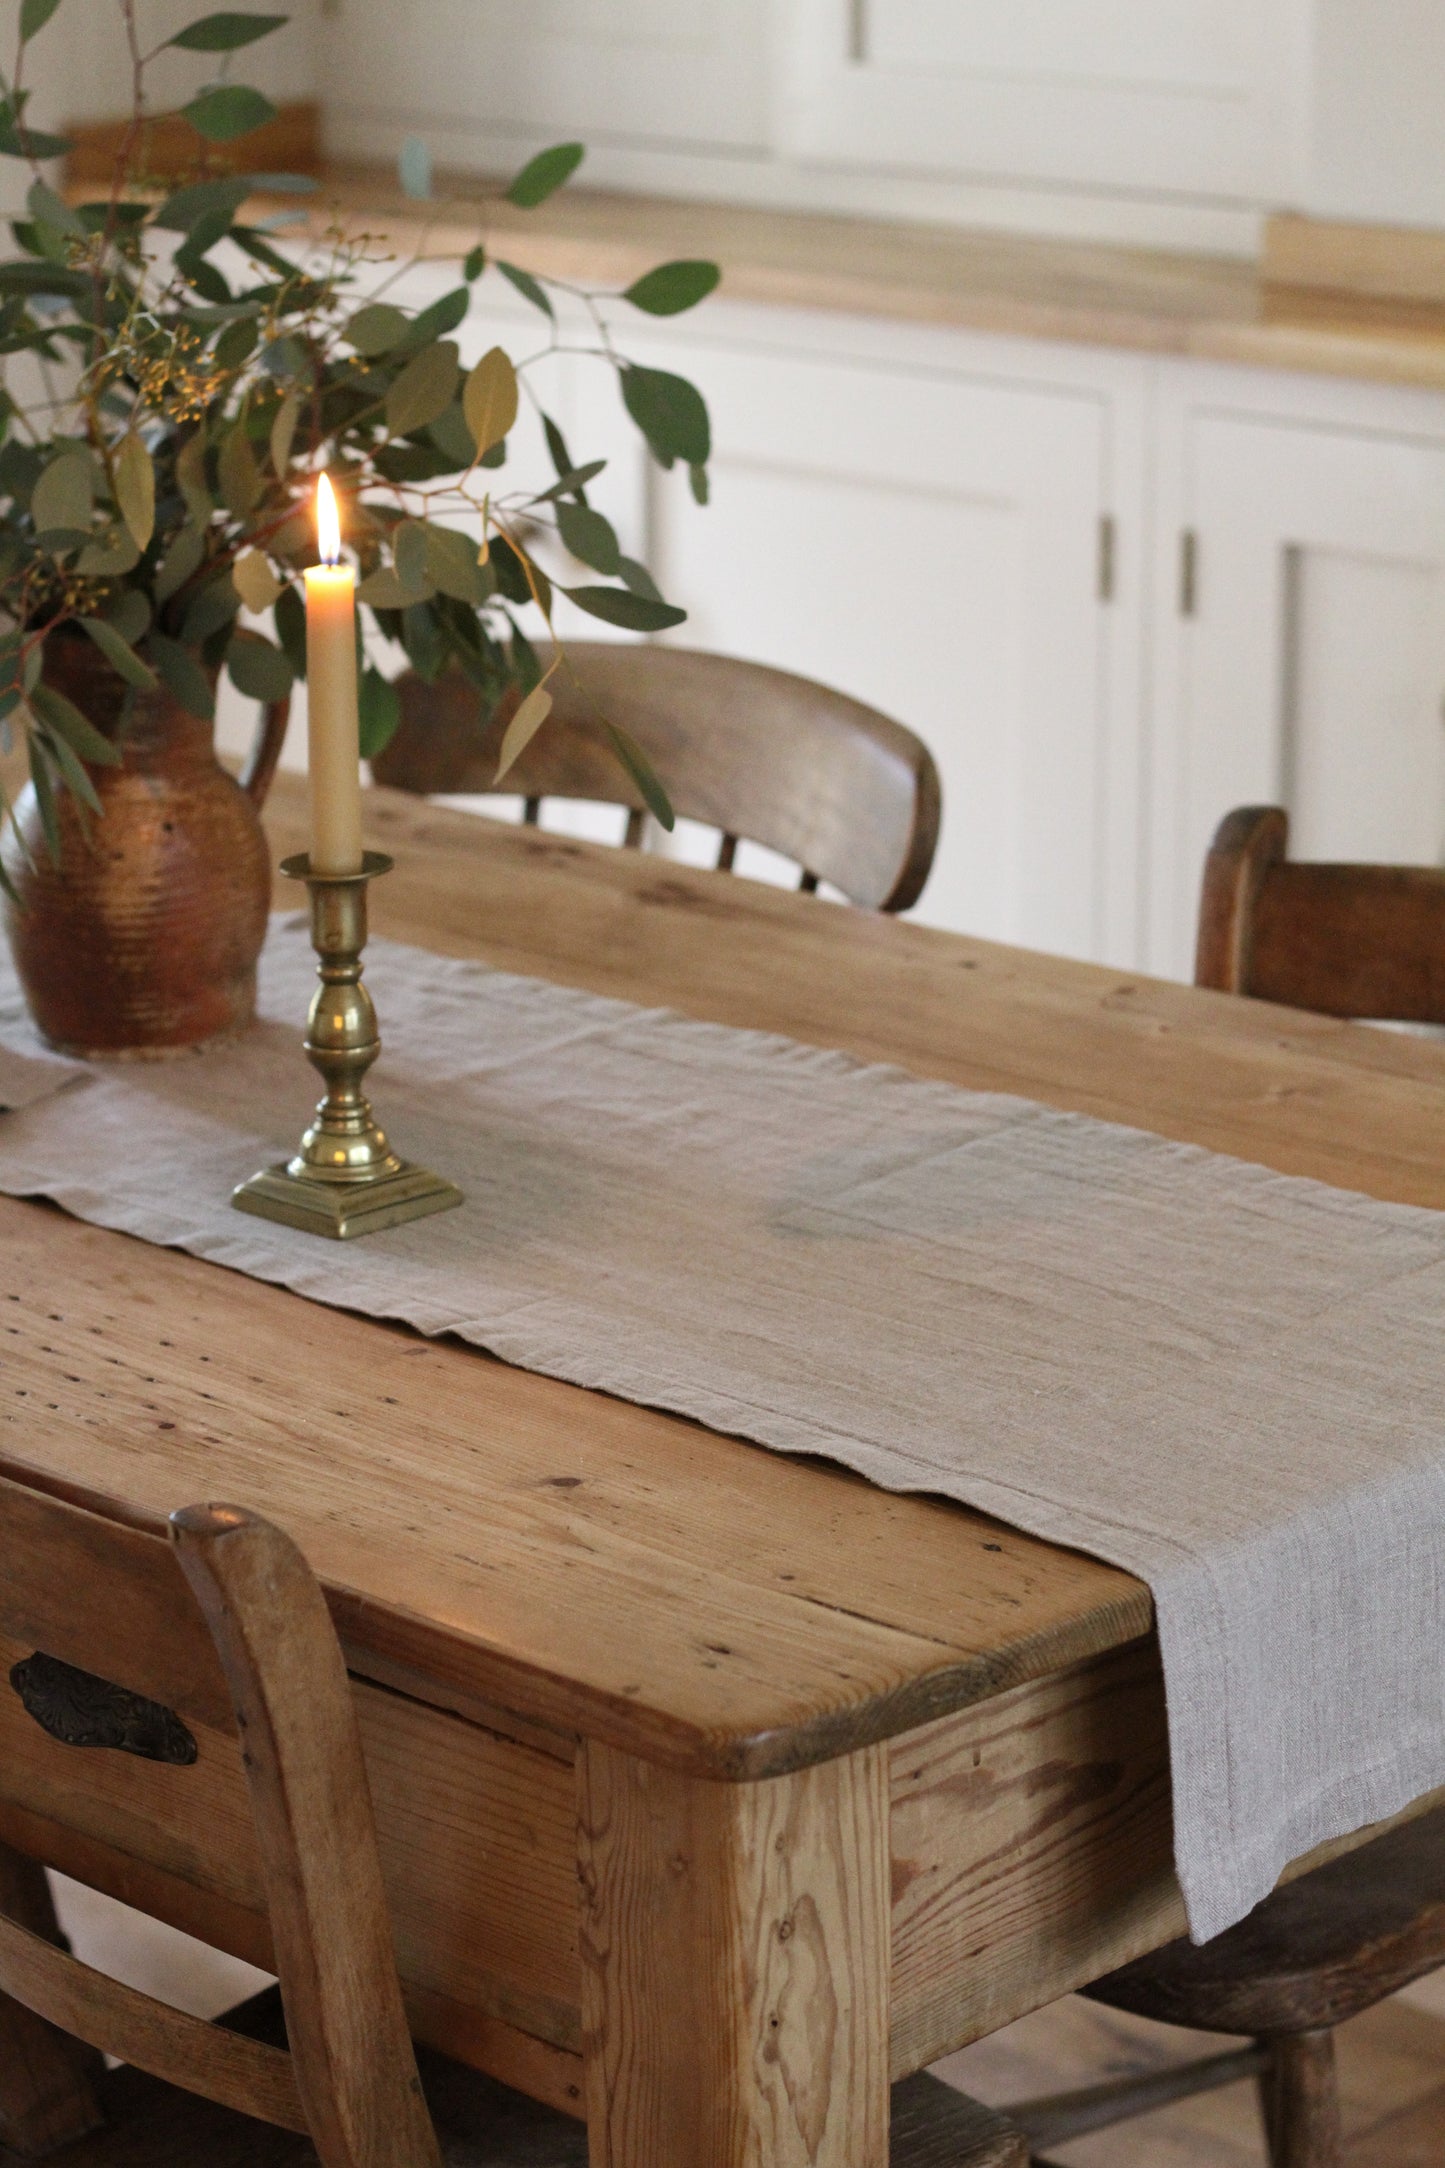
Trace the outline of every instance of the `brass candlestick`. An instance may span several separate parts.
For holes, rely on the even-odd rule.
[[[361,1083],[380,1050],[375,1008],[362,979],[362,955],[367,937],[367,883],[390,870],[393,861],[383,853],[365,852],[360,872],[348,875],[313,875],[307,853],[283,861],[282,872],[308,883],[312,942],[318,956],[318,987],[309,1012],[305,1052],[327,1087],[293,1159],[259,1172],[233,1190],[232,1203],[238,1209],[309,1232],[342,1240],[448,1209],[464,1201],[452,1183],[396,1156],[375,1117]]]

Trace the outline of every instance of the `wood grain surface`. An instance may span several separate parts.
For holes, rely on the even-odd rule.
[[[0,1455],[35,1478],[150,1520],[223,1484],[295,1533],[330,1589],[355,1669],[469,1713],[484,1704],[704,1774],[762,1775],[903,1730],[1147,1632],[1148,1596],[1131,1578],[930,1500],[888,1497],[839,1471],[764,1453],[683,1422],[513,1371],[22,1204],[0,1207]],[[377,792],[367,804],[371,839],[399,859],[375,898],[378,931],[599,990],[902,1062],[920,1073],[1027,1094],[1385,1196],[1445,1204],[1439,1113],[1445,1051],[1368,1029],[963,939],[657,860],[514,830]],[[283,778],[271,814],[277,854],[297,842],[303,793]]]
[[[889,1925],[887,1754],[879,1747],[767,1782],[731,1787],[689,1779],[586,1743],[578,1767],[584,2051],[595,2168],[668,2168],[682,2160],[702,2168],[753,2160],[778,2168],[887,2168],[889,2115],[888,1997]]]
[[[1275,243],[1265,266],[1225,257],[893,221],[571,188],[526,213],[502,201],[503,181],[443,173],[424,216],[402,192],[392,168],[332,163],[324,166],[314,215],[318,230],[337,209],[357,227],[386,233],[399,254],[457,260],[480,238],[492,254],[518,252],[533,271],[597,286],[623,286],[665,257],[708,257],[724,266],[724,298],[1425,386],[1445,386],[1445,310],[1438,287],[1424,295],[1418,268],[1402,299],[1397,277],[1378,268],[1400,256],[1386,238],[1362,249],[1325,245],[1335,267],[1348,260],[1356,290],[1336,267],[1328,291],[1284,282],[1285,242]],[[1296,236],[1288,261],[1300,265],[1312,237]]]

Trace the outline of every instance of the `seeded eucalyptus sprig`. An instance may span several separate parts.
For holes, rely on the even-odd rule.
[[[27,215],[11,227],[20,254],[0,264],[0,740],[22,730],[43,823],[57,851],[56,792],[99,808],[88,768],[117,760],[116,749],[60,690],[56,642],[86,636],[128,688],[166,686],[193,713],[209,717],[221,668],[248,697],[278,700],[306,670],[301,570],[315,558],[311,505],[317,471],[330,473],[362,574],[357,596],[374,632],[367,654],[390,645],[427,679],[458,666],[490,701],[515,687],[523,694],[501,748],[503,773],[547,717],[549,692],[525,619],[551,626],[554,591],[608,624],[650,633],[682,622],[587,494],[606,462],[576,458],[526,378],[558,344],[556,295],[585,305],[596,336],[586,350],[615,374],[624,408],[662,466],[687,465],[695,497],[705,503],[711,428],[704,400],[685,378],[631,362],[615,346],[604,301],[667,317],[697,304],[718,284],[712,263],[666,262],[614,297],[554,281],[473,246],[456,287],[420,312],[368,295],[380,264],[374,243],[333,224],[323,242],[284,249],[280,225],[247,216],[249,201],[315,188],[301,177],[236,173],[222,151],[275,114],[262,92],[229,79],[231,55],[282,27],[285,16],[227,11],[202,17],[149,53],[141,49],[134,0],[116,0],[132,56],[133,108],[108,192],[71,203],[47,182],[43,164],[69,146],[29,124],[28,49],[64,0],[23,0],[14,72],[0,75],[0,152],[30,165]],[[146,70],[168,48],[214,57],[218,74],[181,109],[201,139],[195,170],[177,187],[148,183]],[[464,373],[454,338],[483,280],[495,273],[545,319],[545,343],[520,365],[498,344]],[[556,479],[540,490],[507,490],[499,476],[524,394],[536,403]],[[575,172],[583,147],[564,143],[533,157],[505,192],[515,207],[539,205]],[[367,658],[361,676],[363,753],[379,752],[398,723],[399,703],[386,674]],[[617,757],[666,826],[672,809],[639,748],[604,716]],[[427,186],[425,152],[409,145],[402,171],[414,194]],[[241,607],[270,619],[270,633],[239,624]]]

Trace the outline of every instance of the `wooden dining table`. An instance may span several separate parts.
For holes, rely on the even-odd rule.
[[[1148,1590],[1127,1574],[929,1497],[888,1495],[826,1462],[775,1454],[669,1415],[542,1378],[73,1219],[44,1203],[0,1200],[0,1471],[148,1529],[196,1499],[247,1504],[293,1532],[325,1584],[353,1676],[409,2013],[418,2036],[588,2120],[593,2168],[885,2168],[890,2082],[1179,1933],[1162,1681]],[[667,860],[503,825],[377,791],[367,797],[368,840],[397,860],[373,894],[375,930],[434,950],[734,1026],[763,1028],[971,1087],[1014,1092],[1386,1198],[1445,1206],[1445,1046],[930,930]],[[233,1758],[207,1739],[193,1770],[98,1754],[58,1746],[0,1690],[0,1840],[265,1967],[271,1956],[243,1784]],[[300,789],[283,776],[268,816],[277,858],[302,843]]]

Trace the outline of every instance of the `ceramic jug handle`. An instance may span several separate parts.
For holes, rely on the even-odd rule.
[[[251,752],[240,774],[240,783],[258,809],[263,805],[274,776],[286,734],[290,711],[290,695],[278,701],[264,706]]]

